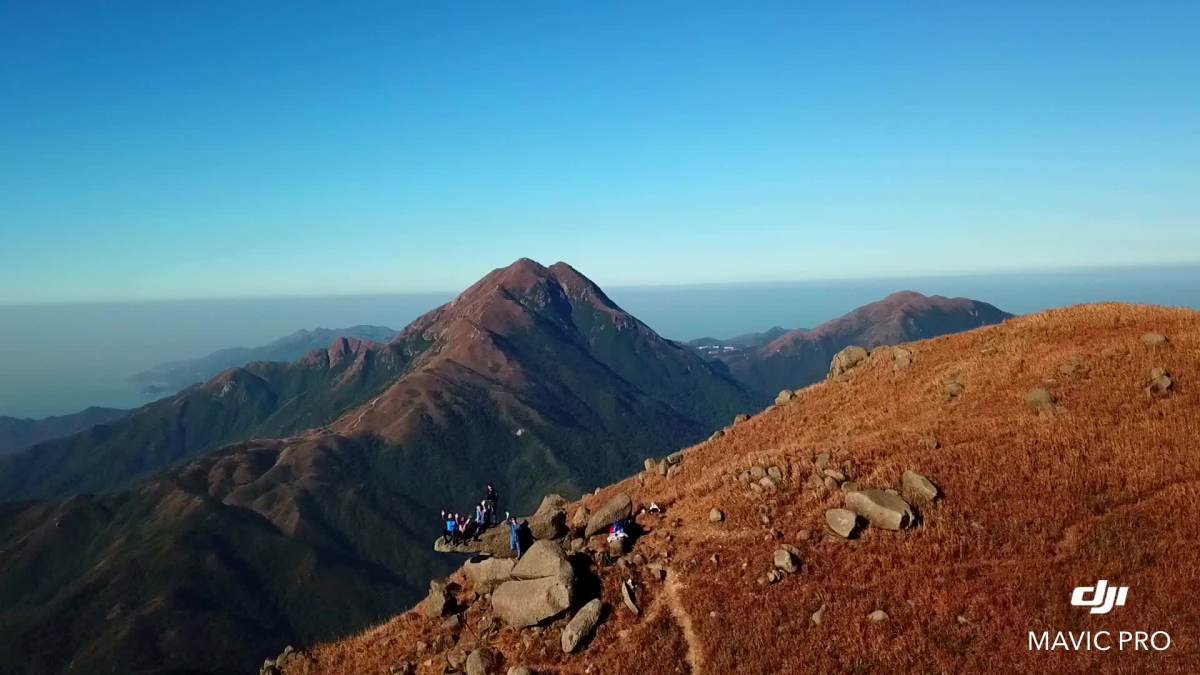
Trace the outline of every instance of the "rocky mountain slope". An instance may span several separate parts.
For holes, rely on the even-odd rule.
[[[388,342],[397,334],[395,330],[382,326],[358,325],[339,329],[317,328],[311,330],[303,329],[258,347],[221,349],[199,358],[182,360],[165,363],[134,375],[130,380],[143,386],[147,393],[159,395],[175,393],[193,384],[204,382],[226,370],[254,362],[266,361],[289,362],[299,359],[311,351],[324,349],[341,338],[349,338],[370,342]]]
[[[34,419],[0,416],[0,457],[10,455],[42,442],[71,435],[90,428],[96,425],[111,422],[125,415],[128,411],[110,408],[90,407],[77,413]]]
[[[122,491],[61,501],[0,506],[0,663],[36,663],[24,672],[241,672],[289,642],[308,642],[344,635],[404,609],[420,598],[428,579],[447,573],[456,561],[432,552],[440,508],[466,510],[479,499],[486,480],[498,485],[502,509],[528,513],[547,490],[574,495],[633,471],[646,455],[660,455],[704,437],[738,413],[761,408],[763,402],[688,349],[662,338],[611,302],[599,288],[565,264],[545,267],[524,259],[490,274],[451,303],[420,318],[387,345],[352,345],[306,356],[310,387],[288,396],[269,395],[252,368],[233,371],[201,387],[217,402],[238,402],[206,417],[214,422],[261,408],[269,421],[281,402],[335,390],[341,381],[387,381],[368,399],[325,424],[276,440],[250,440],[215,450]],[[186,398],[177,408],[196,407]]]
[[[1111,304],[1068,308],[1009,320],[997,326],[838,358],[831,377],[663,463],[657,462],[579,502],[546,506],[570,514],[571,533],[539,542],[516,567],[499,559],[469,561],[416,608],[359,635],[289,652],[263,672],[321,674],[482,672],[541,673],[1020,672],[1195,672],[1200,662],[1199,621],[1189,589],[1200,583],[1200,552],[1188,543],[1200,536],[1200,387],[1200,312]],[[1030,651],[1029,632],[1102,631],[1167,631],[1174,641],[1167,651]],[[1070,605],[1073,588],[1102,579],[1128,587],[1128,603],[1105,615]],[[632,543],[617,553],[586,522],[632,513]]]
[[[863,306],[813,329],[798,329],[775,334],[765,343],[738,341],[691,343],[708,356],[726,364],[731,374],[741,382],[764,395],[774,396],[780,390],[805,386],[822,379],[833,355],[846,346],[857,345],[871,348],[944,335],[1000,322],[1012,316],[989,304],[964,298],[947,298],[940,296],[927,296],[911,291],[893,293],[880,301]]]

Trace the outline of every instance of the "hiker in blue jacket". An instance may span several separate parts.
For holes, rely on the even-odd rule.
[[[511,514],[507,514],[508,518],[507,522],[510,530],[510,549],[516,553],[516,557],[520,558],[522,554],[521,547],[521,527],[516,518],[511,516]]]
[[[453,514],[444,514],[445,535],[444,535],[447,543],[457,543],[457,521]]]

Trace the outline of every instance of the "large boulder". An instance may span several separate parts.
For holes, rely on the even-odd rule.
[[[597,598],[590,601],[580,608],[564,628],[561,635],[561,645],[564,653],[572,653],[582,641],[589,637],[599,622],[602,610],[602,601]]]
[[[845,376],[850,370],[866,360],[869,354],[867,350],[860,346],[853,345],[845,348],[838,352],[832,359],[828,377],[831,379],[839,379]]]
[[[573,581],[574,573],[571,565],[561,547],[553,541],[536,541],[514,566],[510,575],[515,579],[534,579],[546,577],[560,577],[565,579],[569,582]]]
[[[509,558],[502,558],[488,557],[486,558],[473,558],[464,563],[462,569],[466,577],[471,581],[474,591],[478,594],[486,594],[491,592],[500,584],[512,578],[513,569],[516,564],[516,560]]]
[[[522,628],[535,625],[557,616],[568,609],[571,604],[573,589],[570,580],[557,576],[549,576],[541,578],[524,580],[510,580],[497,587],[491,597],[493,613],[511,627]]]
[[[605,530],[616,520],[628,518],[632,512],[632,500],[628,494],[621,492],[610,499],[589,516],[584,536],[591,536]]]
[[[539,508],[537,512],[527,520],[530,533],[536,539],[541,540],[558,539],[567,533],[567,515],[565,510],[560,506],[547,505],[544,501],[543,506]]]
[[[898,495],[878,489],[869,489],[847,493],[845,497],[846,507],[858,515],[864,518],[873,526],[891,530],[904,529],[912,524],[914,517],[911,507]]]

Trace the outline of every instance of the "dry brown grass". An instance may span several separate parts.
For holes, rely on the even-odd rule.
[[[795,402],[760,414],[719,439],[690,449],[678,476],[631,478],[587,500],[596,504],[618,489],[669,507],[666,519],[641,517],[649,532],[634,549],[651,560],[667,558],[674,592],[647,578],[640,620],[620,607],[617,568],[604,569],[604,597],[613,612],[583,653],[565,658],[557,647],[561,621],[538,633],[499,629],[479,637],[504,654],[505,666],[523,664],[544,672],[581,673],[721,673],[891,672],[1200,672],[1200,611],[1195,604],[1200,575],[1200,313],[1143,306],[1095,305],[1057,310],[962,334],[911,344],[913,364],[897,372],[888,349],[879,349],[845,381],[808,387]],[[841,504],[840,494],[823,495],[802,486],[815,453],[823,451],[863,487],[896,487],[905,468],[920,471],[938,483],[945,498],[921,509],[922,526],[902,534],[868,528],[858,540],[844,541],[822,533],[822,511]],[[374,675],[405,659],[421,663],[421,672],[440,672],[444,662],[430,650],[417,654],[418,641],[432,643],[437,623],[409,613],[362,635],[313,649],[309,672]],[[1149,630],[1169,630],[1175,644],[1165,653],[1038,653],[1027,650],[1028,630]],[[1068,604],[1071,588],[1104,578],[1130,587],[1128,605],[1107,615],[1091,615]],[[789,474],[779,491],[761,496],[730,478],[754,463],[778,464]],[[781,541],[801,548],[803,571],[766,588],[757,584]],[[1166,368],[1176,384],[1168,397],[1152,397],[1142,390],[1155,367]],[[1057,398],[1052,410],[1036,410],[1025,401],[1026,391],[1041,385]],[[1140,338],[1150,330],[1168,335],[1169,345],[1149,349]],[[467,624],[477,627],[488,605],[480,601],[467,612]],[[947,402],[943,384],[953,378],[964,386],[962,393]],[[871,625],[864,617],[876,608],[889,612],[889,622]],[[712,525],[706,516],[713,506],[726,511],[726,522]],[[808,617],[826,603],[823,624],[814,627]],[[464,630],[461,646],[469,648],[477,638]],[[797,540],[800,529],[814,533],[809,540]],[[921,443],[933,435],[937,449]]]

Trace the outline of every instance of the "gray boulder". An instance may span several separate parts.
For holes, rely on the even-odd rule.
[[[799,570],[798,560],[793,552],[784,548],[780,548],[775,551],[773,555],[773,561],[774,567],[786,573],[791,574]]]
[[[573,590],[571,580],[556,576],[548,576],[543,578],[524,580],[511,580],[499,585],[491,595],[493,613],[511,627],[520,628],[532,626],[559,615],[570,608]]]
[[[789,403],[795,398],[795,394],[792,390],[784,390],[780,391],[775,400],[775,405],[783,405]]]
[[[511,570],[511,578],[527,580],[548,577],[560,577],[565,579],[569,582],[573,581],[574,573],[571,565],[561,547],[553,541],[540,540],[533,543]]]
[[[936,486],[926,477],[911,470],[906,470],[902,476],[902,491],[904,495],[912,504],[921,505],[931,502],[937,498],[939,492]]]
[[[628,518],[632,512],[632,501],[629,495],[623,492],[613,497],[589,516],[584,536],[591,536],[605,530],[616,520]]]
[[[471,582],[476,594],[486,594],[492,592],[498,585],[512,578],[513,569],[517,560],[511,559],[489,557],[487,558],[475,558],[467,561],[462,568],[466,576]]]
[[[847,508],[865,519],[873,526],[891,530],[904,529],[912,524],[914,517],[911,507],[899,495],[876,489],[869,489],[845,494],[845,501]]]
[[[561,635],[561,646],[564,653],[572,653],[582,641],[589,637],[599,623],[602,610],[602,601],[598,598],[590,601],[580,608],[564,628]]]
[[[867,359],[869,355],[868,351],[864,347],[853,345],[845,348],[838,352],[832,359],[828,376],[831,379],[841,379],[852,369]]]
[[[854,512],[843,508],[835,508],[825,511],[824,517],[827,525],[832,532],[843,538],[847,538],[852,534],[857,522],[857,517]]]
[[[564,507],[568,503],[565,498],[557,494],[548,494],[543,499],[535,513],[527,519],[530,532],[535,539],[556,539],[564,535],[567,530],[567,515]]]

